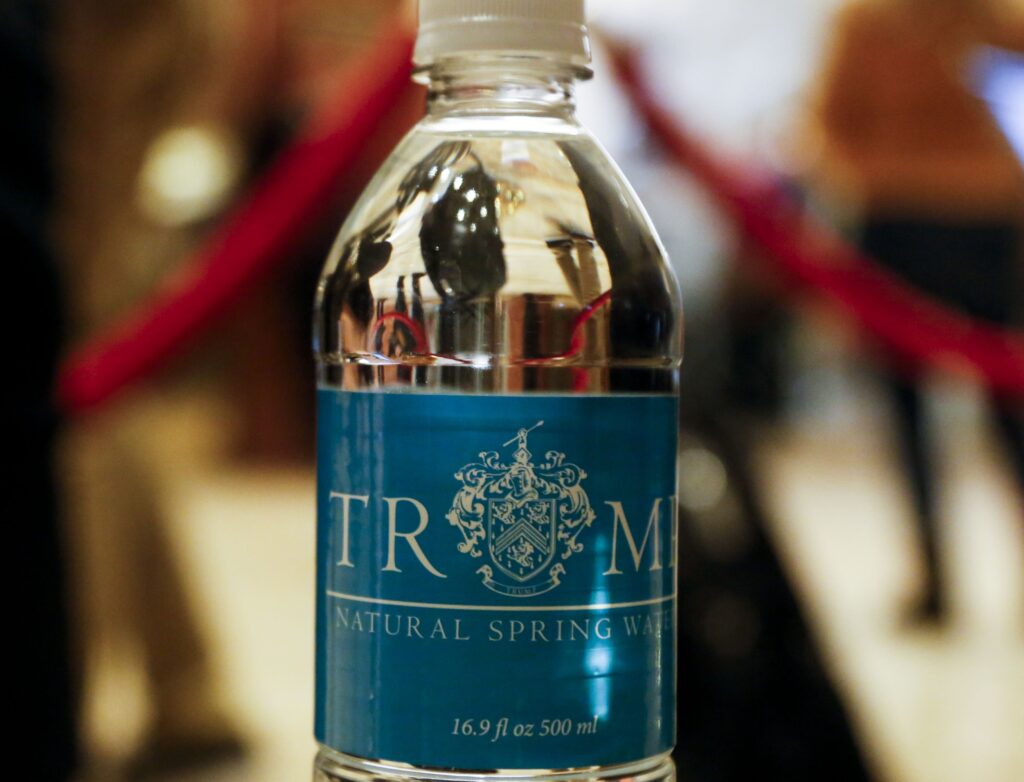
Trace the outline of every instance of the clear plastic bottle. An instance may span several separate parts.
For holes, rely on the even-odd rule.
[[[682,329],[678,289],[650,221],[617,167],[574,116],[574,82],[590,74],[582,0],[422,0],[417,72],[429,85],[428,111],[375,177],[343,226],[320,279],[315,313],[315,348],[318,370],[317,740],[316,780],[669,778],[674,734],[676,401]]]

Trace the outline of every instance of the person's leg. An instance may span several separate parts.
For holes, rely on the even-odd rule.
[[[0,87],[6,109],[0,117],[0,243],[5,253],[4,382],[0,429],[7,458],[3,473],[5,534],[11,616],[7,624],[11,658],[4,705],[15,726],[10,748],[25,764],[23,773],[9,770],[6,775],[58,782],[75,778],[78,743],[77,718],[77,679],[72,650],[67,564],[74,555],[64,537],[63,504],[57,487],[54,458],[59,429],[54,390],[55,375],[64,340],[64,304],[61,294],[59,262],[50,239],[54,195],[53,156],[49,140],[54,129],[51,45],[57,0],[10,0],[0,3]]]
[[[919,594],[910,608],[908,619],[914,622],[938,622],[946,614],[946,602],[943,584],[934,475],[924,402],[920,391],[915,383],[897,375],[892,375],[886,380],[893,402],[896,415],[896,445],[903,470],[907,477],[913,505],[913,513],[919,547],[922,556],[923,580]]]
[[[991,401],[994,423],[1005,452],[1008,457],[1019,496],[1024,500],[1024,405],[1020,401],[1006,400],[994,396]]]
[[[897,420],[893,444],[911,496],[916,535],[923,566],[923,579],[919,594],[909,608],[907,619],[913,622],[939,622],[946,612],[946,598],[942,574],[938,528],[938,514],[933,467],[933,457],[923,400],[918,384],[906,371],[907,367],[889,366],[884,379]],[[941,226],[926,222],[907,220],[875,220],[865,224],[861,245],[863,250],[888,271],[927,295],[936,295],[934,280],[936,263],[943,263],[949,248],[950,236]]]
[[[974,260],[971,266],[975,275],[960,288],[969,290],[971,297],[967,310],[971,315],[1005,329],[1019,328],[1022,312],[1020,297],[1021,284],[1020,275],[1021,239],[1020,230],[1015,223],[995,224],[975,228],[976,239],[972,248]],[[991,394],[990,401],[993,422],[1019,491],[1024,499],[1024,401]]]

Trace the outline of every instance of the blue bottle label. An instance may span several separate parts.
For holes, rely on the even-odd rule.
[[[482,395],[358,392],[319,390],[316,738],[327,747],[365,758],[452,769],[557,769],[626,763],[668,751],[674,745],[676,528],[675,512],[676,400],[668,395]]]

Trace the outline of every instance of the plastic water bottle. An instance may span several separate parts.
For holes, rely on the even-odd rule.
[[[682,328],[678,290],[652,225],[619,170],[574,115],[574,83],[589,76],[589,45],[582,0],[421,0],[416,66],[430,89],[426,116],[397,147],[342,226],[319,283],[314,323],[319,388],[316,709],[316,780],[663,780],[673,777],[675,650],[677,388]]]

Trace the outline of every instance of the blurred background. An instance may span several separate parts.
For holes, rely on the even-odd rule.
[[[594,79],[579,88],[580,115],[622,166],[652,214],[683,285],[687,319],[681,482],[680,778],[697,782],[767,779],[1018,782],[1024,778],[1024,374],[1022,221],[1024,208],[1024,3],[998,0],[589,0],[597,39]],[[0,6],[0,75],[8,105],[0,121],[0,228],[12,265],[5,430],[12,446],[10,527],[30,598],[19,607],[13,710],[36,779],[308,780],[313,759],[313,369],[308,326],[318,268],[352,198],[422,108],[423,95],[406,81],[413,8],[394,0],[6,0]],[[616,78],[614,63],[632,65],[634,80]],[[672,126],[652,122],[652,101]]]

